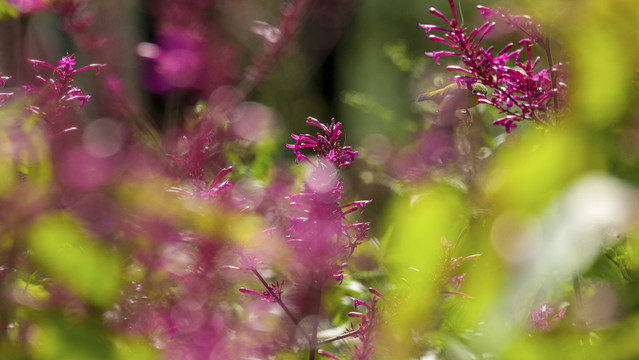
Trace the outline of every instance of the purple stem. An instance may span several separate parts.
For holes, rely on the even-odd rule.
[[[292,39],[294,34],[298,28],[304,13],[310,0],[291,0],[284,8],[278,27],[282,33],[280,37],[274,44],[267,44],[265,49],[254,57],[253,62],[254,68],[246,72],[243,82],[237,88],[241,94],[240,98],[246,98],[263,79],[270,73],[277,63],[277,61],[283,54],[287,44]]]
[[[314,360],[319,346],[317,339],[317,335],[319,324],[319,317],[321,302],[322,285],[320,283],[317,279],[313,279],[312,286],[313,293],[311,297],[315,303],[314,304],[314,309],[313,313],[314,317],[314,321],[312,331],[310,342],[309,360]]]
[[[281,297],[274,293],[272,289],[257,270],[258,269],[252,268],[251,270],[260,281],[267,290],[271,296],[278,304],[283,310],[295,325],[299,327],[299,322],[297,319],[283,302],[281,299]],[[311,342],[311,340],[305,332],[301,332],[308,341]]]
[[[552,88],[555,89],[557,88],[556,83],[556,78],[555,73],[553,69],[554,64],[550,46],[550,40],[549,36],[546,36],[542,44],[541,44],[545,52],[547,57],[547,61],[550,71],[551,80]],[[558,110],[558,98],[556,90],[553,96],[553,109],[557,114]]]
[[[358,335],[360,331],[360,329],[358,329],[353,331],[329,338],[318,342],[318,345],[322,345],[335,341],[354,336]]]

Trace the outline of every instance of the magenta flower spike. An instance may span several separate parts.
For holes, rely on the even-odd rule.
[[[429,25],[420,24],[431,41],[437,42],[453,49],[425,52],[427,56],[433,57],[438,65],[442,56],[452,56],[460,58],[462,66],[447,66],[446,70],[461,73],[453,77],[454,81],[465,87],[477,82],[494,89],[490,96],[479,94],[479,102],[497,108],[504,116],[494,121],[494,125],[502,125],[509,133],[521,120],[530,120],[541,123],[553,122],[552,114],[549,110],[557,111],[559,95],[566,91],[564,84],[556,79],[561,64],[552,65],[543,69],[538,69],[539,58],[533,59],[531,55],[531,46],[537,42],[549,53],[548,41],[541,31],[539,25],[534,23],[528,16],[511,15],[501,9],[496,11],[483,6],[476,6],[486,21],[480,26],[470,31],[457,21],[456,8],[453,0],[448,0],[454,19],[449,19],[441,12],[432,8],[428,11],[443,20],[447,26]],[[495,54],[492,46],[485,48],[482,43],[486,37],[495,27],[497,23],[488,21],[491,16],[500,17],[512,27],[517,27],[528,36],[517,43],[518,47],[513,44],[509,44]],[[443,36],[433,35],[434,31],[443,32]]]
[[[375,351],[375,340],[380,319],[379,320],[380,311],[378,307],[378,300],[381,299],[388,305],[388,303],[384,296],[377,290],[370,288],[369,291],[373,295],[368,302],[350,297],[354,302],[354,306],[356,310],[366,310],[365,314],[358,311],[349,312],[347,316],[356,319],[361,319],[357,329],[351,324],[351,329],[346,330],[352,335],[360,340],[360,344],[354,345],[354,355],[353,359],[360,360],[367,360],[371,358]]]
[[[341,143],[342,130],[341,132],[342,123],[336,122],[333,118],[330,125],[323,124],[314,118],[308,117],[306,121],[308,125],[320,128],[324,134],[318,132],[316,136],[305,134],[292,134],[291,137],[296,141],[295,144],[286,144],[287,147],[293,149],[296,156],[296,163],[300,161],[306,161],[311,162],[309,158],[300,151],[305,148],[310,148],[320,156],[328,160],[334,164],[339,168],[343,168],[351,164],[355,157],[359,156],[359,152],[353,151],[351,146],[342,146]]]
[[[57,100],[58,105],[64,108],[69,106],[74,101],[78,103],[81,108],[92,96],[81,93],[83,92],[77,87],[72,86],[75,74],[90,69],[98,72],[105,64],[91,64],[75,70],[76,60],[75,54],[67,55],[57,62],[57,67],[44,61],[33,59],[28,59],[34,66],[37,72],[40,67],[44,67],[54,70],[54,75],[50,78],[46,79],[39,75],[35,77],[42,82],[42,84],[50,89]]]
[[[325,278],[336,280],[340,285],[347,274],[343,274],[343,269],[348,265],[345,261],[368,234],[369,222],[351,222],[346,216],[360,209],[360,215],[370,200],[355,201],[344,205],[338,204],[343,192],[342,182],[337,175],[337,170],[348,166],[359,153],[348,146],[343,146],[341,142],[342,132],[342,124],[332,119],[330,124],[324,124],[309,116],[306,121],[309,125],[319,128],[321,132],[314,136],[307,134],[292,134],[291,137],[296,140],[295,144],[286,144],[296,155],[296,162],[306,161],[314,166],[306,178],[304,192],[289,195],[290,205],[294,212],[290,217],[290,226],[286,232],[287,243],[297,251],[303,263],[311,264],[322,272]],[[308,147],[320,158],[312,161],[301,151]]]

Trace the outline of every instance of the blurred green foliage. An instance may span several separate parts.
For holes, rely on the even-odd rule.
[[[337,336],[353,320],[345,315],[354,306],[348,296],[365,299],[372,285],[390,299],[379,336],[379,358],[410,359],[431,356],[440,359],[498,358],[503,359],[631,359],[639,357],[639,293],[636,280],[639,275],[637,223],[639,216],[639,121],[637,79],[639,60],[639,3],[633,0],[537,1],[520,1],[512,12],[530,14],[550,32],[555,60],[567,63],[568,109],[552,128],[523,124],[506,136],[491,126],[493,111],[477,108],[472,129],[477,130],[490,151],[464,186],[450,186],[460,181],[457,176],[428,178],[412,183],[390,178],[383,166],[352,175],[353,191],[392,199],[375,210],[383,214],[384,222],[372,226],[373,239],[352,262],[353,276],[324,295],[327,313],[333,314],[323,336]],[[11,328],[0,344],[0,359],[160,359],[149,340],[116,333],[97,315],[119,301],[126,281],[145,279],[145,271],[132,275],[127,252],[119,253],[92,233],[69,211],[53,210],[28,220],[26,214],[31,207],[54,196],[45,190],[55,174],[38,130],[27,129],[33,151],[13,156],[9,128],[0,131],[0,200],[19,194],[23,196],[11,214],[2,214],[8,225],[0,238],[0,248],[5,254],[18,245],[32,257],[36,268],[2,278],[3,297],[22,299],[13,311],[1,310],[4,319],[15,325],[25,320],[35,325],[27,329]],[[450,74],[421,53],[433,49],[417,24],[440,21],[427,11],[431,5],[445,12],[448,2],[411,0],[400,3],[372,0],[361,2],[350,30],[336,49],[336,89],[339,99],[337,118],[345,123],[346,140],[356,148],[369,134],[382,134],[398,147],[411,142],[414,131],[426,127],[430,115],[414,104],[415,94],[431,89]],[[166,196],[169,178],[123,178],[122,182],[107,190],[125,216],[132,219],[162,219],[178,230],[196,232],[216,244],[234,244],[265,253],[278,251],[259,233],[265,226],[261,218],[248,214],[237,214],[191,199]],[[274,177],[283,145],[270,138],[256,144],[249,155],[229,151],[226,158],[238,169],[234,176],[247,176],[268,184]],[[40,305],[51,298],[48,287],[54,280],[91,305],[86,317],[74,317],[57,308],[41,310]],[[530,330],[530,312],[546,301],[567,306],[567,318],[549,333]],[[480,253],[479,258],[464,265],[463,295],[444,293],[442,273],[452,259]],[[265,83],[260,91],[263,103],[278,104],[270,90],[289,85],[294,93],[303,65],[292,66],[295,71]],[[297,99],[289,104],[291,113],[327,111],[320,99]],[[573,193],[590,175],[600,179],[576,203],[594,206],[574,206]],[[143,234],[126,245],[152,250],[155,245],[151,234]],[[464,21],[469,27],[479,22],[473,2],[464,2]],[[622,196],[609,207],[594,195],[602,185],[604,197],[616,198],[617,185]],[[466,227],[468,231],[451,255],[441,240],[454,241]],[[5,1],[0,1],[0,17],[18,15]],[[232,302],[238,294],[235,290],[210,298]],[[345,343],[336,342],[330,350],[347,352]],[[511,3],[491,1],[480,5],[509,7]],[[282,353],[281,359],[299,358],[298,354]],[[17,346],[28,334],[27,350]],[[166,274],[157,274],[152,280],[161,283]],[[373,180],[361,180],[367,172]],[[286,65],[301,59],[287,59]]]
[[[414,210],[390,208],[388,219],[394,230],[386,245],[404,267],[422,265],[425,257],[432,266],[437,248],[437,234],[447,236],[464,216],[457,211],[448,211],[461,201],[478,210],[470,220],[470,232],[461,245],[462,251],[482,252],[482,256],[468,275],[464,284],[465,292],[473,297],[461,305],[462,309],[449,319],[468,332],[436,352],[438,358],[454,359],[477,358],[483,354],[506,359],[545,359],[558,358],[629,359],[639,356],[635,341],[637,306],[628,307],[625,290],[636,293],[636,260],[637,202],[636,188],[639,178],[627,175],[638,170],[637,149],[619,142],[627,136],[636,137],[639,119],[636,107],[639,95],[634,87],[635,76],[639,62],[639,30],[632,20],[639,18],[639,4],[633,1],[619,0],[556,3],[547,1],[520,2],[514,10],[509,4],[494,2],[480,4],[493,8],[502,5],[514,13],[530,14],[550,31],[550,37],[566,47],[554,46],[555,61],[566,62],[568,70],[569,106],[554,128],[519,127],[484,163],[472,181],[469,193],[441,204],[435,199],[430,202],[436,212],[427,214]],[[600,242],[611,241],[613,247],[599,247],[600,255],[593,257],[588,250],[592,240],[588,236],[571,234],[589,227],[593,223],[581,223],[582,228],[557,230],[570,221],[557,210],[566,206],[571,189],[592,174],[597,174],[610,179],[620,177],[630,189],[620,207],[625,207],[617,229],[623,233],[621,239],[606,240],[603,233],[594,235]],[[496,243],[493,232],[498,217],[515,211],[529,215],[541,230],[536,232],[541,249],[528,248],[532,258],[516,264],[504,257],[502,246],[524,246],[517,237],[526,235],[521,225],[513,224],[514,230],[506,243]],[[568,319],[550,334],[529,332],[529,313],[544,301],[566,302]],[[423,313],[411,309],[412,316],[398,316],[387,330],[390,334],[400,334],[390,353],[402,354],[397,358],[414,358],[404,352],[416,338],[404,330],[445,315],[437,312]],[[587,267],[573,267],[570,274],[553,271],[555,256],[567,264],[585,262]],[[554,241],[567,241],[577,235],[576,247],[560,248],[559,253],[549,256]],[[401,252],[404,243],[418,237],[408,233],[431,237],[430,244],[412,245]],[[421,304],[431,304],[440,296],[429,287],[420,297]],[[597,299],[605,289],[613,294],[606,304]],[[425,13],[423,23],[438,23],[439,19]],[[575,216],[591,210],[583,208],[569,208]],[[412,288],[401,292],[406,298],[419,291]],[[410,192],[411,196],[422,194],[424,189],[418,187]],[[583,310],[612,314],[584,315]],[[466,24],[474,24],[465,8]],[[618,166],[620,157],[633,159]],[[600,315],[606,320],[596,325],[595,318]],[[480,117],[489,124],[490,119],[485,112]],[[603,203],[594,203],[592,208],[605,207]],[[389,267],[390,275],[395,274],[395,267]],[[448,6],[439,6],[446,15]],[[573,289],[575,280],[582,287]],[[442,334],[451,333],[442,326]],[[410,232],[418,225],[421,231]],[[403,226],[406,232],[396,231]],[[603,284],[588,279],[599,279]],[[587,192],[583,199],[587,205]]]
[[[36,220],[30,227],[28,236],[35,261],[45,271],[66,285],[71,287],[90,303],[98,306],[107,307],[114,301],[120,290],[122,277],[122,266],[118,255],[104,249],[93,239],[87,237],[79,222],[69,213],[49,213]]]
[[[0,0],[0,19],[9,18],[13,18],[18,17],[19,13],[16,8],[8,4],[7,4],[6,0]]]

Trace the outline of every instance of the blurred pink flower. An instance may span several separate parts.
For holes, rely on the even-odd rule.
[[[12,93],[0,93],[0,105],[2,105],[5,101],[8,98],[14,94]],[[12,77],[10,76],[4,76],[1,72],[0,75],[0,88],[4,87],[7,80],[8,80]]]
[[[541,306],[537,308],[531,313],[531,317],[530,324],[532,328],[536,330],[547,331],[551,330],[558,322],[561,319],[565,317],[566,309],[568,308],[562,308],[557,314],[555,309],[551,307],[548,302],[544,302]]]
[[[275,284],[271,284],[268,289],[261,293],[253,290],[244,288],[240,288],[239,291],[244,293],[251,294],[258,296],[264,301],[269,302],[275,302],[281,299],[281,295],[283,292],[283,288],[285,281],[280,282],[278,280]]]
[[[359,151],[353,151],[351,146],[341,146],[342,127],[342,123],[338,122],[336,123],[334,119],[331,119],[331,125],[326,125],[321,123],[315,118],[309,117],[305,120],[307,124],[321,129],[324,134],[318,132],[316,136],[305,134],[292,134],[291,137],[296,141],[295,144],[286,144],[287,147],[293,149],[296,156],[296,163],[300,161],[310,161],[308,157],[300,152],[302,148],[310,148],[320,156],[325,158],[340,168],[348,166],[359,155]]]
[[[495,54],[493,46],[485,47],[481,44],[484,39],[495,27],[495,22],[486,21],[480,26],[469,31],[458,19],[454,0],[448,0],[453,15],[450,19],[437,9],[431,7],[429,11],[443,20],[446,26],[420,24],[427,34],[429,40],[441,43],[452,49],[426,52],[427,56],[433,57],[438,64],[441,56],[453,56],[460,59],[462,66],[452,65],[445,67],[449,71],[462,73],[453,77],[457,83],[467,86],[478,82],[495,90],[489,95],[478,94],[479,102],[494,106],[503,116],[492,123],[503,126],[508,133],[517,126],[517,121],[530,120],[543,123],[549,120],[549,110],[557,110],[558,97],[563,96],[567,87],[561,81],[557,81],[557,75],[562,64],[553,64],[546,68],[537,69],[540,57],[532,58],[531,47],[533,42],[544,41],[543,46],[547,44],[538,27],[527,18],[522,16],[516,17],[481,6],[477,7],[486,20],[489,16],[498,15],[504,17],[514,26],[520,27],[530,38],[521,39],[516,46],[511,42]],[[443,37],[430,33],[434,31],[443,32]]]
[[[67,55],[58,61],[58,67],[54,66],[44,61],[32,59],[28,59],[34,66],[37,72],[39,67],[47,67],[54,71],[52,77],[46,79],[39,75],[35,77],[42,83],[42,87],[48,88],[52,93],[52,100],[55,100],[60,107],[63,108],[70,106],[70,102],[77,101],[80,107],[90,99],[90,95],[86,95],[77,87],[71,86],[74,80],[74,76],[78,73],[86,70],[91,69],[97,72],[106,65],[102,64],[93,64],[87,65],[78,69],[74,69],[76,62],[76,58],[75,54]]]
[[[29,14],[45,10],[51,7],[52,1],[36,0],[7,0],[6,3],[16,8],[20,13],[25,14]]]

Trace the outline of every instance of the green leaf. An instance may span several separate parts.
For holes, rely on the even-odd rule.
[[[273,153],[277,149],[273,146],[274,142],[270,142],[268,143],[264,143],[257,147],[256,152],[256,157],[250,165],[251,174],[257,179],[264,182],[268,182],[273,174]]]
[[[18,10],[14,7],[10,5],[4,0],[0,0],[0,20],[2,20],[8,18],[17,18],[19,14]]]
[[[408,358],[414,355],[415,344],[410,340],[414,333],[424,334],[433,329],[437,320],[439,302],[441,295],[441,277],[444,255],[444,248],[441,242],[442,238],[455,239],[463,228],[468,225],[469,214],[462,192],[450,186],[438,184],[427,184],[410,196],[399,199],[390,208],[389,223],[394,225],[392,234],[383,245],[385,262],[391,279],[399,291],[402,305],[392,319],[392,332],[384,334],[384,341],[389,341],[391,350],[396,352],[397,358]]]
[[[625,283],[630,280],[628,264],[630,260],[630,257],[626,250],[621,246],[605,248],[602,253],[596,260],[584,275],[587,277],[600,278],[612,280],[621,283]]]
[[[523,208],[529,211],[539,211],[557,194],[574,180],[577,176],[585,171],[597,166],[599,158],[595,156],[588,157],[589,144],[585,134],[577,129],[558,129],[550,133],[544,133],[536,130],[527,132],[509,146],[503,146],[498,154],[492,158],[494,162],[483,185],[486,197],[492,202],[496,212],[509,208]]]
[[[35,221],[28,233],[30,245],[34,260],[47,274],[75,291],[82,297],[92,304],[105,307],[112,303],[119,292],[122,272],[119,258],[114,254],[101,246],[96,240],[89,237],[77,219],[67,212],[58,212],[44,215]]]
[[[160,358],[154,349],[150,345],[146,344],[144,340],[130,337],[123,337],[120,339],[116,339],[115,343],[117,350],[115,359],[120,360],[154,360]]]
[[[89,320],[78,323],[70,322],[58,314],[46,314],[37,320],[37,325],[32,329],[29,341],[33,358],[37,360],[56,360],[60,359],[71,360],[109,360],[114,359],[114,346],[108,338],[108,334],[99,322]]]

